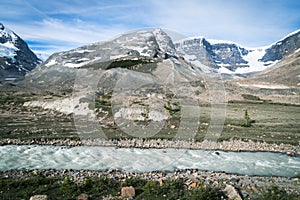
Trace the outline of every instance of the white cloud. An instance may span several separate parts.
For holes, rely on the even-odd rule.
[[[18,34],[25,40],[32,41],[37,41],[46,45],[47,45],[48,49],[46,50],[36,50],[35,52],[42,54],[46,54],[48,56],[55,52],[63,51],[78,47],[84,45],[100,41],[108,40],[117,35],[127,30],[123,27],[110,27],[94,24],[85,23],[81,21],[77,21],[77,23],[70,24],[70,23],[55,19],[48,19],[41,22],[38,22],[24,26],[21,24],[11,24],[11,27],[15,27],[12,29]],[[39,49],[39,46],[32,45],[31,48],[34,49]]]
[[[297,21],[300,17],[298,13],[286,10],[284,6],[275,1],[259,1],[255,0],[247,1],[229,0],[225,1],[221,0],[208,1],[202,0],[189,0],[185,1],[177,0],[173,0],[171,4],[169,1],[148,1],[153,4],[148,7],[152,7],[151,19],[148,23],[156,24],[162,27],[176,31],[189,36],[195,36],[200,35],[209,38],[228,40],[232,40],[247,46],[259,46],[269,44],[281,38],[285,35],[299,27],[295,28],[287,24]]]
[[[37,52],[44,53],[48,55],[54,52],[66,50],[91,43],[110,39],[115,36],[126,32],[147,27],[149,28],[159,27],[171,30],[180,33],[176,35],[196,36],[201,35],[207,38],[214,39],[232,40],[246,46],[257,46],[270,44],[292,31],[299,28],[300,19],[297,9],[292,10],[288,6],[296,1],[289,0],[281,1],[263,0],[251,0],[247,1],[233,0],[215,0],[211,1],[201,0],[188,0],[184,1],[180,0],[167,1],[155,0],[124,0],[116,2],[112,1],[99,1],[95,0],[85,1],[75,1],[71,3],[65,0],[58,0],[46,1],[41,4],[39,0],[29,0],[25,2],[22,0],[2,0],[0,11],[0,17],[7,20],[3,23],[26,40],[39,42],[46,46],[31,45]]]

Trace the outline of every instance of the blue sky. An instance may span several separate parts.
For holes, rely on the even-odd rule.
[[[110,39],[120,34],[140,29],[158,27],[179,33],[180,37],[201,36],[211,39],[231,40],[246,46],[252,47],[268,45],[280,39],[289,33],[294,31],[300,28],[300,1],[296,0],[183,0],[51,0],[47,1],[35,0],[1,0],[0,15],[0,22],[15,32],[25,40],[35,52],[40,53],[46,56],[59,51],[67,50],[87,44]]]

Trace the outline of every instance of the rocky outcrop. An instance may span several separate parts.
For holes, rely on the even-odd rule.
[[[77,196],[76,200],[90,200],[91,199],[89,195],[85,194],[79,194],[81,195]]]
[[[226,185],[225,190],[224,188],[224,193],[225,191],[227,195],[229,200],[242,200],[242,199],[238,192],[234,187],[230,185]]]

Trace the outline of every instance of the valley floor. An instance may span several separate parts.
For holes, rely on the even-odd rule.
[[[206,104],[200,105],[200,117],[197,134],[191,139],[180,141],[175,140],[180,124],[180,114],[175,114],[171,119],[167,120],[164,127],[154,136],[147,138],[136,138],[126,134],[113,123],[113,118],[108,116],[100,126],[105,135],[105,138],[98,138],[91,140],[83,135],[79,135],[74,120],[74,116],[58,112],[37,107],[27,107],[23,106],[24,102],[33,100],[39,98],[39,94],[29,93],[22,93],[2,92],[0,95],[0,144],[34,144],[74,146],[81,145],[96,145],[126,147],[149,148],[178,148],[201,149],[210,149],[232,151],[269,151],[286,153],[289,152],[299,153],[300,143],[300,126],[299,122],[300,118],[300,105],[286,104],[258,101],[235,101],[229,102],[226,106],[226,111],[225,119],[221,134],[210,142],[203,142],[207,137],[208,130],[211,122],[211,106]],[[250,127],[244,127],[245,120],[244,116],[246,109],[252,122]],[[50,94],[45,95],[48,99],[59,98],[57,94]],[[192,125],[187,122],[185,126],[180,128],[188,130]]]
[[[177,141],[173,140],[177,130],[179,119],[168,120],[168,125],[154,137],[147,139],[136,139],[123,134],[114,127],[102,127],[108,138],[91,140],[83,139],[78,136],[72,115],[68,115],[51,110],[23,106],[24,102],[37,99],[39,95],[32,93],[2,93],[0,97],[0,145],[15,144],[31,144],[68,146],[89,145],[148,148],[175,148],[208,149],[231,151],[268,151],[285,153],[291,156],[300,156],[299,134],[300,106],[290,104],[276,104],[268,102],[247,101],[231,102],[227,104],[226,117],[222,133],[217,142],[202,142],[209,126],[210,120],[210,106],[201,104],[201,119],[198,132],[194,139],[186,141]],[[167,180],[183,180],[183,182],[174,182],[186,191],[193,191],[194,187],[200,190],[204,187],[217,187],[219,191],[223,191],[227,185],[233,186],[244,199],[262,199],[263,195],[272,198],[272,194],[284,195],[286,199],[299,199],[300,184],[299,177],[290,178],[284,177],[270,177],[242,176],[234,174],[200,171],[194,169],[171,172],[124,173],[119,170],[98,171],[52,170],[15,170],[0,172],[0,198],[5,199],[9,198],[14,199],[28,198],[35,194],[46,194],[53,199],[57,199],[57,195],[64,195],[65,199],[75,199],[79,193],[87,193],[96,199],[100,196],[112,196],[116,199],[120,198],[120,190],[122,186],[134,186],[138,195],[142,195],[147,189],[146,185],[150,181],[164,182],[168,183],[169,191],[163,187],[150,186],[156,188],[151,191],[159,191],[163,188],[167,193],[159,193],[155,198],[166,198],[173,193],[172,184]],[[116,181],[116,189],[105,194],[100,192],[102,186],[96,190],[91,186],[85,186],[87,178],[92,176],[92,183],[101,182],[103,177],[107,181]],[[246,109],[254,123],[249,127],[240,126],[244,121],[244,113]],[[64,191],[62,184],[66,182],[66,177],[70,177],[72,181],[67,181],[71,188]],[[38,185],[34,188],[29,188],[28,184],[31,180]],[[62,98],[57,94],[47,94],[49,98]],[[139,179],[134,182],[134,178]]]

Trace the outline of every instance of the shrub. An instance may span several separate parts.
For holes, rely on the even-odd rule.
[[[254,120],[251,120],[247,110],[246,108],[244,115],[244,123],[241,125],[245,127],[250,127],[252,125],[253,121]]]
[[[262,100],[258,97],[250,94],[242,94],[242,97],[247,100],[258,101]]]
[[[284,190],[281,189],[277,186],[271,186],[273,187],[267,188],[267,190],[260,194],[258,199],[263,200],[295,200],[299,199],[299,195],[298,198],[296,194],[289,194]]]
[[[73,194],[77,191],[77,187],[76,183],[73,182],[69,176],[68,175],[62,184],[61,183],[60,191],[64,194],[69,195],[67,196],[72,196],[72,194]]]
[[[196,200],[208,200],[223,199],[227,199],[227,195],[220,189],[215,187],[209,186],[203,187],[202,185],[202,187],[194,189],[184,195],[183,199]]]

